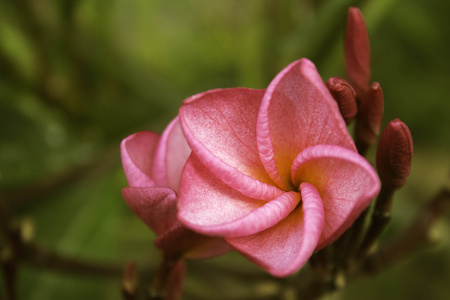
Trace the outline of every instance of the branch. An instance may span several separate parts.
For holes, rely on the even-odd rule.
[[[408,229],[407,228],[403,234],[399,234],[396,239],[377,252],[369,256],[359,265],[354,265],[355,268],[339,270],[334,271],[331,277],[325,278],[318,273],[303,286],[298,286],[298,299],[316,299],[325,294],[343,287],[347,278],[351,280],[358,278],[362,275],[370,275],[385,269],[412,252],[418,247],[428,244],[434,240],[430,236],[430,232],[433,226],[441,217],[447,213],[450,208],[450,188],[443,188],[429,203]]]
[[[122,264],[118,265],[114,264],[102,263],[88,261],[62,255],[53,251],[51,251],[36,243],[31,243],[29,244],[23,244],[22,254],[20,258],[23,262],[33,266],[65,273],[72,273],[91,276],[112,277],[121,278],[123,271]]]
[[[399,234],[392,242],[376,253],[372,254],[363,262],[362,271],[370,273],[377,272],[388,267],[398,260],[410,253],[416,248],[433,242],[430,232],[432,227],[440,217],[447,213],[450,208],[450,188],[443,188],[424,209],[422,214],[418,216],[416,220],[403,234]]]
[[[381,190],[377,198],[375,203],[375,207],[371,218],[371,222],[364,239],[356,255],[357,260],[363,259],[369,252],[388,224],[391,218],[391,210],[393,199],[394,189],[388,188],[383,184]]]
[[[16,300],[16,291],[17,269],[18,261],[21,250],[21,235],[20,228],[13,226],[8,209],[0,197],[0,233],[4,238],[5,244],[0,243],[0,264],[4,279],[5,291],[7,299],[12,300]]]
[[[5,201],[12,211],[23,207],[44,198],[50,194],[54,193],[79,180],[88,178],[86,176],[92,176],[108,169],[118,163],[117,143],[109,147],[107,147],[86,164],[80,165],[63,173],[58,173],[48,176],[41,176],[42,179],[40,179],[24,187],[11,191],[4,192]]]
[[[137,284],[138,278],[136,269],[136,265],[134,261],[131,261],[125,266],[122,281],[122,294],[123,300],[136,300],[137,298]]]

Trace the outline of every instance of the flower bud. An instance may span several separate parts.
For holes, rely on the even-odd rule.
[[[390,188],[395,189],[399,188],[403,186],[410,172],[411,159],[413,154],[413,142],[409,127],[397,118],[388,124],[381,135],[377,149],[376,160],[376,164],[380,179],[383,185]]]
[[[354,119],[356,115],[357,111],[356,94],[352,87],[347,81],[340,77],[332,77],[325,83],[333,97],[336,101],[338,103],[339,109],[347,125],[351,123]]]
[[[367,93],[366,98],[361,105],[359,110],[355,127],[355,142],[358,149],[361,154],[364,154],[369,147],[375,144],[377,136],[379,135],[384,108],[383,93],[379,83],[375,82],[370,88]]]
[[[363,17],[359,9],[355,7],[349,8],[345,37],[345,52],[347,75],[349,83],[352,85],[356,92],[357,98],[358,101],[362,101],[369,87],[371,70],[370,67],[370,45],[368,33]]]

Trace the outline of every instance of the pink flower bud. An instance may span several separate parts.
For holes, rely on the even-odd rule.
[[[357,113],[356,93],[352,87],[347,81],[340,77],[334,77],[330,79],[325,83],[333,97],[336,101],[338,103],[339,109],[347,125],[351,123],[355,117]]]
[[[355,129],[355,142],[358,149],[361,154],[364,154],[366,150],[376,142],[376,139],[379,134],[384,108],[383,93],[379,83],[375,82],[370,88],[367,93],[366,98],[361,105],[357,118]]]
[[[359,102],[364,98],[369,87],[371,70],[370,67],[370,45],[368,33],[363,17],[359,9],[355,7],[351,7],[348,14],[345,38],[345,53],[347,74],[348,80],[355,90]]]
[[[395,119],[388,124],[381,135],[377,150],[376,159],[376,163],[380,179],[383,185],[396,189],[403,186],[410,172],[411,159],[413,154],[413,140],[409,128],[400,119]]]

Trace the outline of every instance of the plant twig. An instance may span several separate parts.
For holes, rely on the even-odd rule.
[[[137,299],[137,277],[136,266],[134,262],[135,261],[130,261],[125,267],[122,282],[122,295],[124,300],[133,300]]]
[[[21,250],[21,246],[20,239],[21,241],[20,230],[17,228],[12,228],[11,219],[8,209],[2,199],[0,199],[0,227],[1,233],[6,241],[5,245],[0,245],[0,261],[1,269],[3,274],[6,296],[8,300],[16,300],[16,290],[17,268],[18,260]]]
[[[357,251],[363,237],[365,224],[368,214],[370,208],[367,208],[358,218],[349,230],[339,239],[335,245],[336,250],[337,254],[337,258],[339,261],[339,267],[345,270],[352,268],[354,264],[353,262]]]
[[[418,216],[416,220],[403,234],[399,234],[397,238],[378,252],[371,255],[364,261],[362,268],[365,272],[376,272],[386,268],[395,262],[408,254],[418,247],[434,241],[430,235],[431,228],[440,217],[447,213],[450,208],[450,189],[446,188],[443,188],[424,209],[422,213]]]
[[[391,218],[391,211],[393,196],[395,190],[382,185],[381,191],[376,200],[375,206],[374,210],[372,214],[371,222],[363,241],[356,255],[358,260],[366,256],[385,228],[389,222]]]
[[[151,300],[160,300],[173,299],[174,295],[181,293],[181,287],[177,284],[183,282],[183,278],[179,278],[177,273],[181,270],[183,270],[181,276],[184,277],[184,261],[180,260],[180,258],[172,258],[164,257],[164,258],[155,275],[152,281],[149,289],[148,294],[146,299]],[[182,280],[180,282],[178,280],[178,279]]]
[[[350,269],[337,269],[334,273],[332,277],[327,280],[319,274],[309,279],[306,284],[298,287],[298,299],[316,299],[325,294],[338,289],[344,285],[347,278],[353,280],[361,275],[369,275],[384,270],[405,256],[417,249],[417,248],[433,241],[430,235],[430,231],[435,222],[449,211],[450,207],[450,188],[443,188],[429,203],[422,212],[412,224],[403,234],[377,252],[366,257],[364,261]],[[337,257],[338,261],[341,258]]]
[[[57,173],[49,176],[45,176],[37,181],[19,189],[5,192],[5,201],[12,210],[18,209],[44,198],[50,194],[54,193],[77,181],[106,170],[110,168],[118,162],[117,146],[115,144],[114,147],[106,147],[96,157],[88,162],[63,173]]]
[[[24,244],[21,259],[23,262],[33,266],[65,273],[73,273],[92,276],[112,277],[121,278],[123,271],[121,265],[94,262],[74,258],[62,255],[58,253],[51,251],[36,243],[32,243],[28,244]]]

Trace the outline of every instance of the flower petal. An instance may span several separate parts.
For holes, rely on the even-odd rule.
[[[252,234],[274,225],[292,211],[299,201],[298,197],[295,192],[286,193],[278,198],[268,202],[248,197],[233,189],[226,185],[199,162],[195,155],[191,155],[187,163],[182,176],[181,189],[179,200],[179,210],[178,217],[183,224],[195,231],[206,235],[228,237]]]
[[[123,167],[129,186],[142,187],[148,187],[156,185],[155,181],[151,177],[153,165],[153,158],[155,154],[157,144],[160,136],[152,132],[142,131],[129,136],[122,141],[121,146],[121,156]]]
[[[325,224],[318,248],[322,248],[329,244],[339,237],[343,232],[351,226],[356,219],[370,203],[379,191],[380,186],[378,178],[372,166],[361,156],[355,152],[339,146],[331,145],[316,145],[308,148],[301,152],[295,160],[292,167],[292,173],[294,184],[299,184],[303,182],[309,182],[315,186],[323,199],[325,215]]]
[[[262,101],[257,120],[257,144],[261,160],[265,168],[273,180],[280,186],[292,188],[290,172],[292,163],[297,155],[304,149],[310,146],[320,144],[334,144],[343,146],[350,149],[355,149],[354,144],[347,130],[346,126],[335,101],[326,87],[312,62],[306,59],[302,59],[292,63],[279,73],[269,85]]]
[[[186,252],[184,256],[189,259],[202,259],[214,257],[222,255],[228,253],[234,249],[222,238],[212,237],[204,237],[203,241],[201,242],[195,247]]]
[[[301,187],[302,202],[302,206],[297,208],[287,217],[274,226],[256,234],[248,236],[232,238],[226,238],[227,242],[239,252],[258,265],[275,276],[288,276],[299,270],[308,260],[314,251],[320,238],[324,220],[323,217],[323,206],[321,198],[314,186],[308,183],[303,183]]]
[[[224,254],[232,250],[232,249],[223,239],[201,235],[192,231],[184,226],[179,222],[178,222],[158,237],[155,242],[155,245],[163,251],[165,256],[173,258],[183,256],[184,258],[195,259],[200,259],[212,257]]]
[[[180,110],[180,121],[188,143],[201,162],[206,166],[219,178],[228,185],[238,190],[245,195],[269,201],[283,192],[273,186],[273,182],[267,174],[259,158],[256,142],[256,119],[259,107],[264,91],[241,88],[233,89],[222,89],[210,91],[196,95],[186,100]]]
[[[122,195],[127,203],[134,213],[140,217],[145,223],[159,235],[161,234],[179,222],[176,217],[177,194],[172,189],[163,187],[151,187],[147,188],[131,187],[127,187],[122,190]]]
[[[152,178],[161,186],[166,186],[178,191],[181,177],[182,170],[191,152],[191,150],[188,145],[181,129],[178,116],[167,126],[167,127],[162,134],[158,144],[153,162]]]

